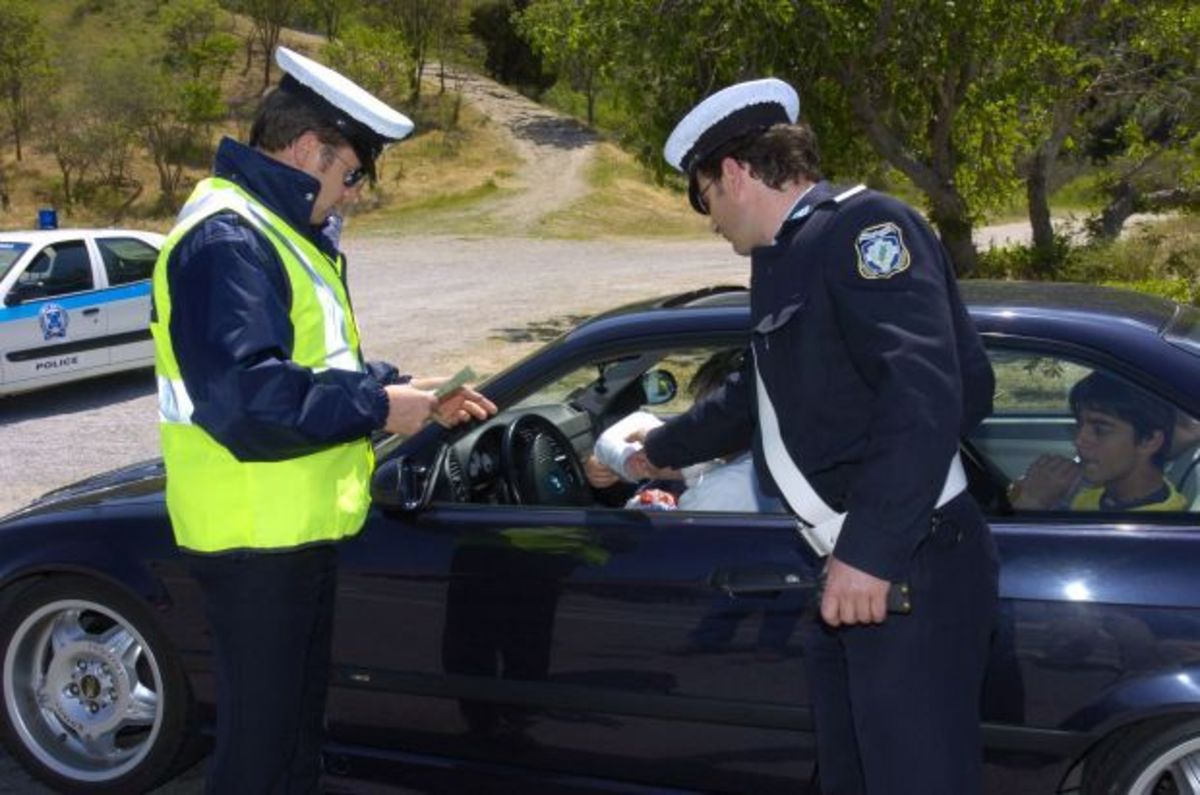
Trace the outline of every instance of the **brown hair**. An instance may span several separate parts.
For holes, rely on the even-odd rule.
[[[719,178],[723,159],[729,157],[748,166],[752,174],[770,188],[779,189],[786,183],[804,180],[815,182],[822,179],[815,134],[806,123],[776,124],[764,130],[757,130],[734,138],[719,146],[694,167],[693,174],[702,174],[712,179]]]
[[[256,112],[249,136],[249,145],[267,152],[278,152],[285,149],[305,132],[312,131],[324,145],[336,147],[350,144],[334,124],[308,102],[293,93],[275,88],[263,99]]]

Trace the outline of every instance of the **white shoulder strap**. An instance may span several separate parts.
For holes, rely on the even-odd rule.
[[[796,464],[783,442],[777,417],[755,359],[755,369],[759,428],[764,454],[768,468],[785,501],[801,522],[800,533],[818,556],[823,557],[832,554],[846,516],[833,510],[816,492]],[[957,451],[952,460],[943,488],[936,504],[940,508],[966,488],[966,475]]]

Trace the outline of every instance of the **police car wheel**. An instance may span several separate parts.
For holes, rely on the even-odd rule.
[[[0,617],[0,643],[3,650],[3,685],[4,707],[0,733],[7,749],[30,773],[59,791],[85,793],[125,793],[146,791],[178,770],[196,746],[188,741],[192,707],[187,682],[176,655],[141,603],[113,587],[84,577],[62,576],[43,579],[6,596]]]
[[[1142,722],[1116,733],[1100,743],[1087,759],[1081,790],[1086,795],[1200,795],[1200,719],[1183,719],[1173,717]]]

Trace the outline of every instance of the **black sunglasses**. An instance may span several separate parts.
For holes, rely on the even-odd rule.
[[[363,165],[346,171],[343,177],[343,185],[348,188],[354,187],[363,181],[367,175],[367,168]],[[335,149],[329,147],[329,150],[338,161],[344,165],[349,165]]]

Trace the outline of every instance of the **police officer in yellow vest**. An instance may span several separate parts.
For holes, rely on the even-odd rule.
[[[247,147],[225,138],[216,155],[213,177],[200,182],[166,241],[154,273],[152,318],[168,507],[177,543],[189,556],[192,571],[203,592],[213,640],[218,689],[217,739],[206,787],[209,793],[296,793],[316,791],[336,587],[336,541],[359,531],[369,505],[369,479],[374,462],[368,437],[375,429],[412,434],[431,419],[449,425],[495,413],[495,405],[469,387],[439,401],[432,393],[438,379],[413,380],[385,363],[364,362],[346,284],[345,260],[337,249],[338,205],[354,195],[385,146],[408,135],[412,122],[339,74],[282,47],[275,56],[286,76],[258,107]]]

